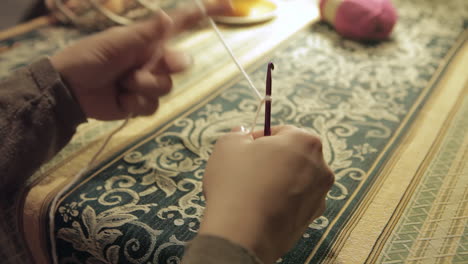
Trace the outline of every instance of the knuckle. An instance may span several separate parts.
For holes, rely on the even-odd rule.
[[[319,207],[319,209],[318,213],[317,218],[321,216],[325,213],[326,209],[326,207],[325,203],[321,203],[323,204]]]
[[[163,76],[157,76],[151,84],[148,84],[146,90],[147,90],[146,95],[156,100],[160,97],[169,93],[172,89],[172,81],[169,77]]]
[[[313,147],[322,149],[322,142],[320,137],[314,134],[310,133],[303,129],[302,129],[292,126],[289,127],[293,130],[292,132],[296,138],[297,138],[307,145]]]
[[[159,21],[160,21],[162,27],[165,28],[169,28],[173,26],[174,25],[174,21],[173,20],[167,13],[163,12],[162,12],[159,17]]]
[[[217,139],[217,144],[224,144],[224,143],[229,141],[232,137],[231,133],[227,133],[221,136]]]
[[[173,82],[171,77],[169,76],[165,76],[167,77],[163,78],[164,82],[163,80],[163,84],[161,88],[161,89],[164,94],[169,93],[173,86]]]
[[[126,32],[126,30],[124,26],[113,26],[106,30],[106,31],[111,34],[118,35],[122,34]]]
[[[325,201],[321,201],[319,204],[319,206],[310,213],[312,213],[311,218],[312,221],[314,221],[320,217],[325,213],[326,209],[326,203]]]
[[[157,25],[157,34],[161,35],[165,35],[169,30],[170,29],[172,29],[174,22],[170,16],[165,12],[161,10],[160,11],[156,13],[155,17]]]
[[[311,149],[315,151],[322,152],[323,146],[321,139],[317,136],[309,134],[310,133],[303,132],[305,144]]]
[[[142,109],[142,115],[148,116],[154,114],[158,108],[159,104],[159,103],[156,99],[156,101],[149,103],[148,104],[145,108]]]
[[[235,133],[229,132],[231,133],[226,133],[218,138],[216,142],[216,145],[228,146],[232,147],[236,146],[237,147],[244,144],[243,138],[244,139],[245,139],[244,135],[243,135],[239,133]]]
[[[333,172],[328,168],[327,168],[323,174],[322,181],[323,185],[328,189],[330,189],[333,185],[335,181],[335,176]]]
[[[283,128],[285,130],[297,130],[299,129],[295,126],[291,125],[284,125]]]

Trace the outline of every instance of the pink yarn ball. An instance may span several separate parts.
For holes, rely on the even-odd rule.
[[[320,10],[322,18],[333,24],[337,32],[343,36],[351,39],[360,40],[383,40],[389,37],[397,20],[397,13],[390,0],[320,0]]]

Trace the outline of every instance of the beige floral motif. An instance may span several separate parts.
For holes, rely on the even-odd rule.
[[[170,237],[168,242],[163,244],[156,250],[152,263],[159,263],[158,258],[163,250],[173,246],[184,246],[188,243],[178,240],[174,235]],[[182,259],[177,256],[172,256],[168,258],[166,262],[168,264],[180,264]]]
[[[309,226],[309,228],[316,230],[321,230],[325,228],[329,225],[329,219],[324,216],[320,216],[312,222]]]
[[[79,215],[79,211],[77,210],[78,204],[79,203],[73,202],[69,204],[65,204],[64,206],[60,206],[58,210],[58,212],[62,215],[63,219],[64,222],[66,223],[74,217],[76,217]]]
[[[213,145],[218,137],[229,131],[234,127],[243,124],[249,124],[253,121],[243,113],[236,110],[219,113],[217,112],[205,113],[199,118],[194,120],[187,118],[182,118],[175,121],[174,125],[178,127],[182,127],[182,132],[166,132],[156,139],[157,142],[162,142],[165,137],[171,137],[179,138],[183,143],[183,147],[187,149],[199,157],[193,160],[195,164],[200,164],[200,162],[208,160],[212,150]]]
[[[189,179],[181,180],[177,186],[179,190],[184,192],[189,191],[187,194],[182,197],[177,201],[177,205],[172,205],[162,209],[158,211],[158,217],[164,220],[166,213],[175,211],[178,212],[184,218],[193,218],[200,219],[202,215],[204,208],[200,203],[202,199],[199,195],[202,189],[202,184],[201,182]],[[189,208],[195,209],[193,213],[186,213]]]
[[[57,238],[62,239],[72,244],[75,249],[81,251],[85,251],[93,256],[87,260],[87,263],[118,263],[118,259],[120,247],[115,245],[108,247],[119,237],[123,235],[119,228],[126,224],[131,224],[140,226],[153,237],[159,235],[160,231],[154,230],[143,224],[135,220],[139,219],[131,213],[138,211],[148,212],[156,204],[149,204],[139,205],[140,195],[129,188],[135,184],[135,180],[131,177],[126,175],[120,175],[113,177],[106,181],[104,188],[105,192],[95,199],[86,198],[89,200],[97,200],[100,204],[113,207],[96,215],[95,211],[91,206],[86,206],[81,215],[82,225],[77,221],[72,221],[72,228],[63,228],[58,231]],[[156,245],[152,242],[151,248]]]
[[[352,147],[356,150],[355,154],[352,156],[358,158],[362,161],[366,160],[365,159],[364,156],[368,154],[377,152],[377,150],[368,143],[365,143],[361,145],[356,145]]]
[[[87,261],[93,263],[118,263],[118,255],[115,251],[119,250],[118,246],[110,247],[105,251],[106,246],[112,244],[118,237],[122,235],[121,231],[115,228],[123,225],[136,219],[136,217],[130,214],[118,214],[103,216],[104,215],[96,216],[95,212],[91,207],[87,206],[83,211],[82,215],[83,227],[75,220],[72,224],[72,228],[64,228],[59,230],[57,237],[71,243],[76,250],[89,252],[93,257]],[[84,227],[88,235],[85,235],[83,228]]]

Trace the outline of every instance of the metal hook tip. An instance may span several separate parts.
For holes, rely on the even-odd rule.
[[[268,69],[274,70],[274,66],[273,62],[269,62],[268,65]]]

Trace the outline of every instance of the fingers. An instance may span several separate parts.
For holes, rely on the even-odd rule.
[[[206,16],[220,15],[232,11],[232,5],[230,0],[204,0],[206,1],[199,0],[203,2],[204,9],[202,9],[196,5],[191,5],[190,7],[180,8],[169,15],[162,10],[156,11],[153,17],[147,20],[135,24],[130,27],[134,30],[148,42],[159,40],[163,40],[169,38],[172,34],[176,34],[189,28],[195,25]]]
[[[243,143],[250,143],[254,141],[253,137],[249,134],[245,128],[241,126],[242,127],[236,127],[232,129],[230,133],[225,134],[219,138],[218,137],[217,144],[217,145],[221,145],[228,146],[232,144],[237,145]]]
[[[133,93],[140,94],[147,98],[151,100],[155,100],[162,96],[167,94],[171,91],[172,87],[172,78],[168,75],[153,75],[150,71],[144,70],[139,70],[133,72],[125,79],[121,82],[121,86],[125,91]]]
[[[319,137],[297,127],[289,125],[281,125],[279,126],[275,126],[271,128],[271,136],[276,137],[280,136],[283,137],[287,137],[288,142],[291,144],[296,144],[309,153],[309,152],[313,153],[318,154],[317,158],[323,159],[322,154],[322,150],[323,146]],[[254,139],[264,138],[264,131],[255,131],[252,135]]]
[[[233,5],[231,0],[203,0],[205,1],[201,1],[204,5],[208,16],[225,15],[225,14],[233,11]]]
[[[234,133],[248,134],[248,132],[249,130],[243,126],[237,126],[239,127],[235,127],[230,131]]]
[[[159,100],[149,100],[145,97],[139,94],[135,93],[127,93],[119,96],[119,103],[122,110],[126,113],[130,113],[136,115],[145,116],[152,115],[157,109],[159,105]]]
[[[137,33],[145,40],[145,42],[149,43],[153,42],[157,40],[163,40],[169,38],[174,26],[174,22],[172,18],[167,14],[163,10],[156,11],[153,17],[144,21],[135,24],[129,27]]]
[[[155,65],[151,65],[148,69],[155,74],[172,74],[182,72],[184,71],[192,65],[193,61],[191,56],[184,52],[172,50],[166,50],[163,56],[158,61]]]
[[[284,125],[280,126],[275,126],[271,128],[272,136],[269,138],[263,136],[263,131],[255,131],[252,135],[254,140],[260,139],[264,140],[268,140],[285,141],[293,148],[297,151],[302,151],[311,162],[315,164],[314,169],[320,169],[321,173],[317,177],[318,180],[316,184],[318,186],[324,191],[324,195],[333,186],[335,178],[333,172],[329,167],[324,159],[323,150],[323,146],[320,138],[317,136],[297,127],[289,125]]]
[[[230,0],[200,0],[204,6],[204,10],[197,5],[180,9],[171,14],[171,16],[174,22],[174,34],[185,30],[195,25],[201,20],[207,16],[213,16],[225,14],[231,12],[233,8]]]
[[[327,194],[330,189],[331,189],[335,182],[335,175],[329,166],[324,162],[323,163],[324,167],[323,170],[324,174],[321,182],[324,190],[326,190],[325,194],[324,192],[324,196],[325,198]]]
[[[183,71],[191,65],[192,61],[190,57],[183,53],[169,50],[166,50],[163,56],[155,61],[154,66],[151,58],[148,64],[125,79],[121,84],[124,89],[125,93],[119,97],[119,103],[123,111],[139,115],[150,115],[158,108],[158,98],[163,95],[168,93],[172,87],[172,81],[168,75],[174,73]],[[147,43],[153,47],[155,52],[163,48],[164,40],[168,38],[173,34],[186,29],[196,23],[207,15],[214,15],[229,11],[232,8],[229,0],[208,0],[204,2],[205,9],[194,7],[179,10],[173,13],[172,17],[168,15],[163,11],[158,11],[153,18],[136,24],[127,29],[134,31],[141,37],[142,43]],[[154,74],[160,74],[157,78]]]
[[[326,201],[327,200],[323,199],[318,203],[318,207],[316,211],[312,212],[312,215],[310,217],[310,221],[308,222],[313,222],[314,221],[325,213],[326,207]],[[315,200],[314,202],[316,202]],[[311,223],[307,223],[309,224]]]
[[[291,125],[282,125],[278,126],[275,126],[271,127],[271,135],[273,136],[286,134],[297,131],[303,131],[301,129]],[[252,133],[252,136],[256,139],[264,136],[264,132],[263,130],[259,130]]]
[[[145,48],[146,52],[142,52],[145,68],[149,68],[155,73],[167,73],[165,74],[177,73],[186,70],[192,63],[191,57],[180,52],[166,50],[160,59],[157,53],[164,50],[164,44],[170,37],[195,25],[206,16],[223,14],[232,10],[231,0],[204,0],[202,8],[196,5],[192,5],[191,7],[181,8],[175,11],[170,15],[161,10],[156,12],[153,18],[147,20],[133,25],[128,28],[132,32],[136,32],[139,37],[139,43],[149,48]],[[153,54],[151,57],[148,53]]]
[[[172,87],[172,81],[169,75],[154,75],[148,71],[144,70],[140,70],[132,73],[119,84],[125,92],[120,96],[119,101],[121,107],[123,111],[137,115],[150,115],[155,112],[159,104],[159,97],[169,93]]]

